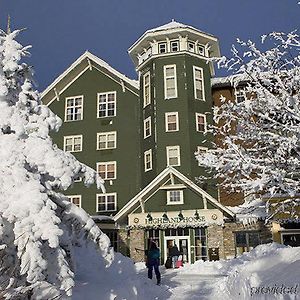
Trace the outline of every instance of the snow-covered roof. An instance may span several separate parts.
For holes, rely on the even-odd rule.
[[[141,41],[148,35],[152,36],[153,35],[160,33],[165,34],[165,31],[171,31],[175,29],[184,29],[188,30],[192,33],[194,33],[202,36],[207,38],[208,40],[212,40],[216,42],[218,41],[217,37],[215,37],[215,36],[202,31],[192,26],[177,22],[173,19],[172,21],[168,23],[158,27],[151,29],[150,29],[143,33],[143,35],[127,50],[130,52]]]
[[[129,78],[115,69],[106,62],[95,55],[88,51],[85,51],[83,54],[60,75],[41,93],[42,98],[43,97],[50,91],[66,76],[82,62],[85,60],[91,61],[104,68],[109,72],[116,76],[133,87],[138,90],[139,88],[139,84],[138,80],[133,80]]]
[[[181,23],[177,22],[173,19],[172,21],[168,23],[158,27],[151,29],[150,29],[145,32],[145,34],[151,32],[155,32],[163,30],[173,29],[178,28],[190,28],[199,31],[199,30],[191,26]]]

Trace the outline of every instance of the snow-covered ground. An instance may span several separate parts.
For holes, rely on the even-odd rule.
[[[76,285],[72,299],[81,300],[122,300],[162,300],[166,299],[175,300],[220,300],[228,300],[237,299],[241,300],[254,299],[289,299],[293,300],[300,299],[300,248],[293,248],[273,243],[259,246],[236,259],[213,262],[205,262],[199,261],[192,265],[188,265],[180,269],[171,270],[161,267],[162,279],[162,286],[155,285],[155,277],[151,282],[147,277],[147,270],[143,263],[133,264],[131,260],[116,253],[115,263],[109,268],[103,271],[103,266],[96,263],[98,255],[94,249],[78,248],[76,254],[79,261],[76,278]]]

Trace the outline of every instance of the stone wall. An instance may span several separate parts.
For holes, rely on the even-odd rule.
[[[130,257],[136,262],[141,262],[145,261],[145,253],[144,234],[144,230],[140,229],[134,229],[130,231],[130,247],[129,245],[130,251]]]
[[[260,233],[261,243],[268,243],[272,241],[272,234],[270,226],[266,226],[263,222],[257,222],[252,224],[246,225],[244,225],[240,223],[225,223],[224,229],[223,232],[224,254],[224,258],[229,259],[233,257],[235,257],[236,253],[235,252],[235,239],[234,232],[237,231],[258,230]]]
[[[218,248],[219,250],[219,257],[220,259],[224,259],[225,258],[224,253],[223,233],[223,227],[218,225],[212,225],[207,228],[207,249],[209,252],[209,248]]]

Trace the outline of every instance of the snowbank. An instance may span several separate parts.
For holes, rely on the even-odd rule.
[[[235,259],[225,261],[211,262],[205,262],[199,261],[192,265],[181,270],[181,274],[218,275],[228,275],[218,279],[217,284],[213,285],[211,294],[208,299],[220,299],[224,300],[241,299],[261,299],[300,299],[300,247],[293,248],[278,244],[273,243],[258,246],[248,253],[246,253]]]
[[[107,268],[106,267],[103,259],[96,249],[91,246],[84,247],[77,247],[75,253],[75,261],[78,262],[75,274],[75,286],[73,293],[72,300],[80,300],[84,299],[89,300],[142,300],[167,299],[169,298],[170,294],[165,288],[156,285],[145,276],[139,275],[137,274],[137,270],[132,260],[118,253],[115,253],[115,257],[111,266]]]

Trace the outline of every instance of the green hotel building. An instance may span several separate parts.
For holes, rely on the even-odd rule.
[[[194,153],[208,150],[214,138],[207,128],[212,122],[213,94],[212,79],[214,75],[214,67],[208,58],[220,56],[218,39],[193,27],[173,21],[160,27],[146,31],[128,50],[137,72],[139,81],[130,79],[90,52],[85,52],[42,93],[42,101],[64,121],[60,131],[52,136],[54,141],[60,148],[72,153],[80,161],[95,169],[105,181],[105,194],[94,187],[86,188],[80,178],[76,178],[72,188],[65,192],[71,201],[86,210],[109,237],[115,250],[131,257],[136,261],[142,261],[150,240],[156,240],[161,250],[161,262],[165,262],[171,244],[176,243],[183,256],[184,262],[232,257],[270,239],[270,231],[259,222],[246,227],[235,221],[234,213],[227,207],[223,205],[218,193],[217,185],[214,181],[198,182],[196,178],[205,174],[205,170],[199,166]]]

